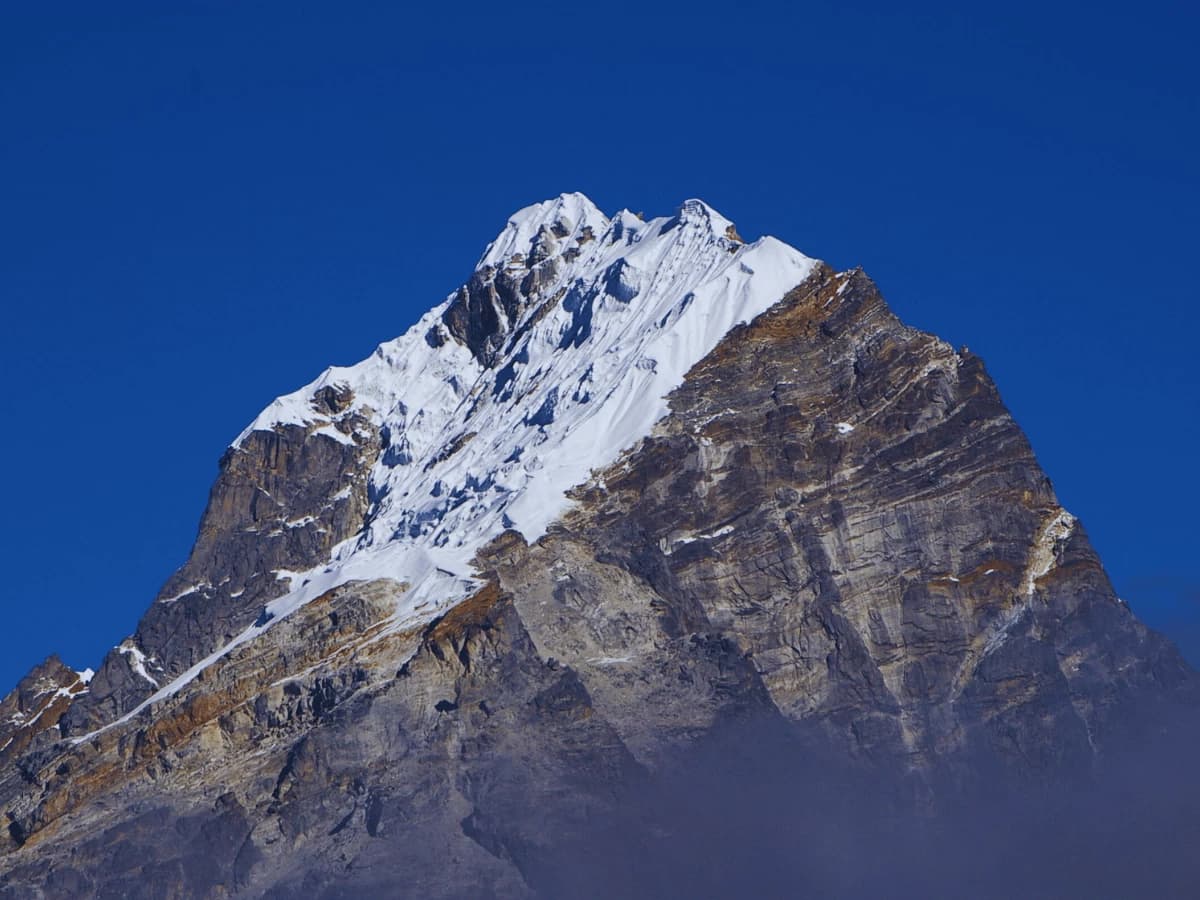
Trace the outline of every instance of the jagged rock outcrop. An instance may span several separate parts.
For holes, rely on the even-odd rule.
[[[65,735],[84,733],[129,712],[170,681],[231,640],[262,615],[265,603],[287,592],[280,574],[305,570],[328,556],[332,547],[360,531],[369,505],[367,474],[383,447],[377,427],[360,411],[351,408],[353,393],[324,387],[311,398],[316,424],[284,425],[270,431],[254,431],[224,455],[188,562],[170,578],[132,636],[104,657],[85,699],[73,705],[63,723]]]
[[[50,659],[0,704],[0,809],[0,896],[663,896],[773,889],[775,869],[821,896],[853,891],[864,876],[808,863],[833,810],[866,793],[883,818],[914,805],[933,811],[995,784],[1049,785],[1092,776],[1152,707],[1184,712],[1197,706],[1197,676],[1115,596],[1081,525],[1064,510],[978,358],[900,323],[862,271],[837,272],[769,239],[746,245],[726,219],[694,200],[669,219],[605,218],[573,194],[515,215],[464,287],[360,366],[334,371],[266,411],[225,454],[193,552],[128,639],[110,653],[91,682]],[[721,863],[703,846],[708,825],[725,818],[763,846]]]
[[[82,694],[86,694],[94,673],[90,670],[76,672],[65,665],[57,655],[51,655],[27,674],[11,692],[0,701],[0,763],[8,763],[29,748],[32,743],[44,734],[51,740],[57,740],[60,721],[72,705]]]

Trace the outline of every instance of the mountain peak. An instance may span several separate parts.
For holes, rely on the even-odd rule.
[[[576,241],[588,234],[597,237],[608,228],[609,220],[582,192],[562,193],[555,198],[526,206],[510,216],[504,229],[487,248],[476,266],[477,270],[489,266],[496,267],[519,254],[527,258],[535,252],[539,235],[548,235],[552,240]]]
[[[533,263],[580,248],[589,241],[600,239],[611,231],[611,239],[618,240],[643,229],[644,219],[624,208],[610,219],[585,194],[573,192],[524,207],[510,216],[504,229],[487,247],[476,266],[476,271],[488,268],[497,268],[511,261]],[[701,199],[692,198],[684,201],[669,218],[652,220],[659,223],[659,232],[665,232],[680,227],[690,227],[719,238],[728,238],[741,242],[733,222]]]
[[[266,442],[284,438],[327,443],[329,454],[355,455],[379,438],[385,444],[366,473],[368,511],[363,531],[333,547],[329,557],[305,572],[281,566],[270,575],[287,586],[243,632],[164,686],[145,703],[171,695],[209,665],[313,599],[349,581],[390,578],[409,586],[395,614],[395,627],[411,627],[455,605],[479,587],[473,558],[485,543],[509,528],[534,542],[570,504],[567,493],[634,446],[668,413],[667,396],[731,329],[762,314],[812,275],[819,263],[781,242],[764,239],[748,245],[730,238],[732,223],[699,200],[688,200],[673,216],[644,220],[624,210],[609,220],[584,194],[571,193],[518,210],[485,252],[470,280],[401,335],[355,366],[330,368],[308,386],[274,401],[232,444],[229,465]],[[180,577],[166,588],[160,606],[216,588]]]
[[[571,863],[586,891],[541,874],[628,831],[630,859],[696,813],[696,795],[721,818],[810,770],[842,816],[846,783],[928,812],[942,791],[978,778],[990,799],[1009,773],[1035,784],[1111,765],[1124,723],[1165,702],[1195,705],[1200,683],[1172,649],[1149,633],[1114,594],[1081,525],[1063,509],[979,360],[900,322],[862,271],[835,272],[771,237],[743,243],[728,220],[699,200],[650,221],[624,210],[607,219],[583,195],[567,194],[515,213],[466,283],[358,365],[334,368],[269,407],[226,452],[190,557],[93,677],[51,657],[0,702],[0,896],[313,896],[424,893],[439,897],[595,894],[594,870]],[[802,782],[779,809],[781,827],[831,821]],[[767,790],[713,791],[746,746]],[[659,844],[687,870],[654,883],[694,876],[695,842]],[[778,814],[753,803],[732,833],[755,835]],[[713,762],[680,781],[709,752]]]
[[[670,224],[674,226],[680,224],[703,228],[715,235],[722,237],[733,237],[737,233],[732,221],[722,215],[703,200],[693,198],[684,201],[680,206]]]

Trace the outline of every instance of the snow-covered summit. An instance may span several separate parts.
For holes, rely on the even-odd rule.
[[[331,440],[353,441],[313,404],[314,393],[329,385],[354,392],[352,409],[377,425],[389,442],[369,476],[374,505],[363,532],[335,548],[329,563],[306,573],[284,573],[293,589],[268,609],[278,615],[347,580],[387,577],[413,585],[400,612],[424,615],[459,600],[474,589],[472,558],[487,541],[510,527],[535,541],[568,505],[566,492],[637,444],[667,412],[666,396],[732,327],[765,311],[813,272],[816,262],[772,237],[743,244],[729,220],[699,200],[687,200],[674,214],[645,221],[625,209],[608,217],[577,192],[521,209],[485,251],[471,279],[399,337],[354,366],[329,368],[313,383],[272,403],[234,443],[238,447],[251,431],[302,423]]]
[[[568,237],[578,241],[580,237],[590,231],[595,237],[605,232],[610,221],[584,194],[576,193],[563,193],[557,198],[528,206],[513,214],[504,229],[486,249],[476,268],[498,265],[510,259],[517,253],[528,253],[535,238],[542,229],[552,230],[557,226],[561,237]]]

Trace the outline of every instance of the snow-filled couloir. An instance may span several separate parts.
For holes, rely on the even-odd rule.
[[[329,368],[310,384],[273,402],[233,443],[237,448],[251,432],[300,423],[331,440],[354,441],[334,424],[332,415],[362,415],[378,427],[387,444],[369,475],[372,505],[361,533],[335,547],[328,562],[306,572],[276,572],[289,582],[287,593],[270,602],[258,622],[142,704],[174,693],[201,669],[318,595],[348,581],[387,578],[407,585],[394,622],[407,626],[434,616],[478,589],[471,560],[485,543],[510,528],[535,541],[569,504],[566,492],[637,444],[667,412],[666,396],[732,328],[761,314],[809,276],[818,263],[770,236],[744,244],[730,222],[698,199],[685,202],[673,216],[645,220],[624,209],[608,219],[583,195],[574,193],[528,207],[513,215],[500,235],[487,247],[469,281],[409,329],[354,366]],[[322,413],[313,396],[328,387],[354,394],[351,406],[340,414]]]

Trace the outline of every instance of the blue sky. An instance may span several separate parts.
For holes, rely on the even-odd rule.
[[[744,237],[770,233],[841,268],[863,264],[903,319],[981,353],[1066,505],[1083,519],[1119,590],[1139,613],[1199,653],[1200,564],[1195,551],[1197,410],[1195,245],[1200,232],[1198,15],[1189,4],[798,4],[443,4],[415,11],[406,4],[110,2],[5,9],[0,27],[0,362],[7,394],[0,467],[8,476],[0,682],[7,686],[51,650],[81,668],[129,633],[164,579],[187,555],[222,449],[265,404],[332,364],[358,361],[458,285],[512,210],[563,191],[583,190],[608,212],[624,206],[658,215],[697,195],[737,222]]]

